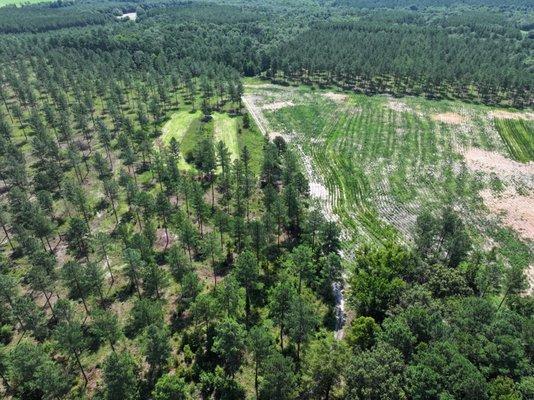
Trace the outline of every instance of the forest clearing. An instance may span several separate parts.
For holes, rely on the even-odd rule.
[[[470,220],[482,242],[497,244],[506,254],[508,245],[513,248],[524,240],[528,253],[533,254],[534,224],[534,164],[527,156],[534,147],[532,143],[534,122],[528,112],[504,113],[489,107],[450,101],[437,102],[411,97],[396,99],[385,96],[350,95],[299,87],[281,88],[270,84],[260,85],[246,85],[245,105],[249,103],[259,122],[271,137],[280,134],[306,155],[303,160],[310,182],[318,181],[322,184],[310,184],[310,193],[325,203],[326,214],[330,208],[354,242],[365,240],[375,244],[392,239],[409,240],[413,235],[417,215],[423,210],[435,210],[450,202]],[[494,239],[492,232],[503,229],[508,232],[501,241]],[[531,256],[521,261],[524,267],[534,262]],[[523,162],[514,161],[518,151]],[[502,127],[511,127],[505,135]],[[349,240],[345,248],[352,247]]]

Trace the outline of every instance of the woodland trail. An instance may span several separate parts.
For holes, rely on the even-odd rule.
[[[309,183],[310,191],[310,195],[317,200],[323,214],[328,221],[339,223],[339,217],[333,212],[332,203],[332,197],[327,187],[322,183],[322,179],[317,175],[313,166],[311,157],[304,153],[302,146],[296,144]],[[334,334],[335,338],[339,340],[343,338],[344,334],[344,328],[346,320],[345,303],[346,273],[344,273],[341,281],[335,282],[332,285],[335,301],[335,308],[336,324]],[[244,105],[251,115],[262,134],[272,140],[277,136],[281,136],[288,141],[290,141],[288,136],[272,130],[260,107],[255,104],[253,96],[243,96],[242,99]],[[347,261],[348,258],[345,252],[341,251],[340,256]],[[342,235],[347,234],[342,231]]]

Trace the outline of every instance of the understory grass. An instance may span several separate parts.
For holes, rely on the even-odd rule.
[[[230,157],[232,161],[239,157],[240,150],[238,140],[238,122],[236,118],[222,113],[213,113],[214,131],[214,142],[217,143],[222,140],[224,142],[230,153]]]
[[[163,142],[167,144],[173,137],[180,143],[184,137],[189,128],[194,121],[200,119],[201,115],[200,111],[193,112],[186,110],[180,110],[180,111],[173,113],[170,118],[163,127],[162,132],[162,138]]]

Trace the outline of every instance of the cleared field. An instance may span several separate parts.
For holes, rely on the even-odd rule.
[[[495,119],[495,125],[504,142],[505,142],[512,157],[518,161],[523,162],[534,161],[534,122],[518,119]]]
[[[195,124],[198,124],[202,115],[200,111],[192,112],[184,110],[172,114],[170,119],[165,124],[162,129],[162,135],[160,139],[162,143],[167,144],[174,137],[180,144],[182,154],[185,154],[187,150],[187,144],[184,139],[186,138],[188,132],[195,130]],[[179,168],[185,170],[191,170],[192,166],[186,162],[182,156],[179,162]]]
[[[482,170],[466,162],[465,155],[470,149],[482,149],[490,156],[507,156],[507,147],[496,128],[489,107],[446,101],[439,102],[416,98],[395,99],[387,96],[337,95],[304,87],[281,88],[271,85],[252,85],[247,87],[246,99],[260,121],[265,121],[270,135],[281,134],[300,150],[311,184],[312,195],[324,200],[324,208],[331,218],[342,222],[347,238],[354,243],[368,242],[379,243],[390,239],[405,240],[411,237],[417,215],[424,209],[436,210],[451,203],[465,214],[470,226],[477,231],[481,240],[490,242],[495,239],[491,232],[507,224],[500,215],[487,212],[495,208],[485,202],[484,189],[490,189],[494,196],[500,195],[490,187],[498,179],[508,195],[528,197],[534,192],[534,169],[529,167],[526,171],[501,170],[501,165],[491,166],[490,170]],[[527,255],[532,243],[528,238],[526,244],[519,239],[519,233],[510,226],[506,241],[523,247]],[[530,226],[534,221],[527,219],[526,224]],[[511,243],[498,243],[505,247]]]

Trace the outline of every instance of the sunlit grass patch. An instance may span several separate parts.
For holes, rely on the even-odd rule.
[[[224,142],[230,153],[231,160],[235,160],[239,157],[240,149],[238,138],[238,120],[234,117],[230,117],[228,114],[217,113],[213,114],[214,132],[214,142],[217,143],[222,140]]]
[[[162,140],[166,145],[173,137],[180,143],[183,139],[191,124],[197,119],[201,118],[201,112],[197,110],[197,111],[193,113],[185,110],[179,111],[173,114],[169,120],[164,124],[162,131]]]

